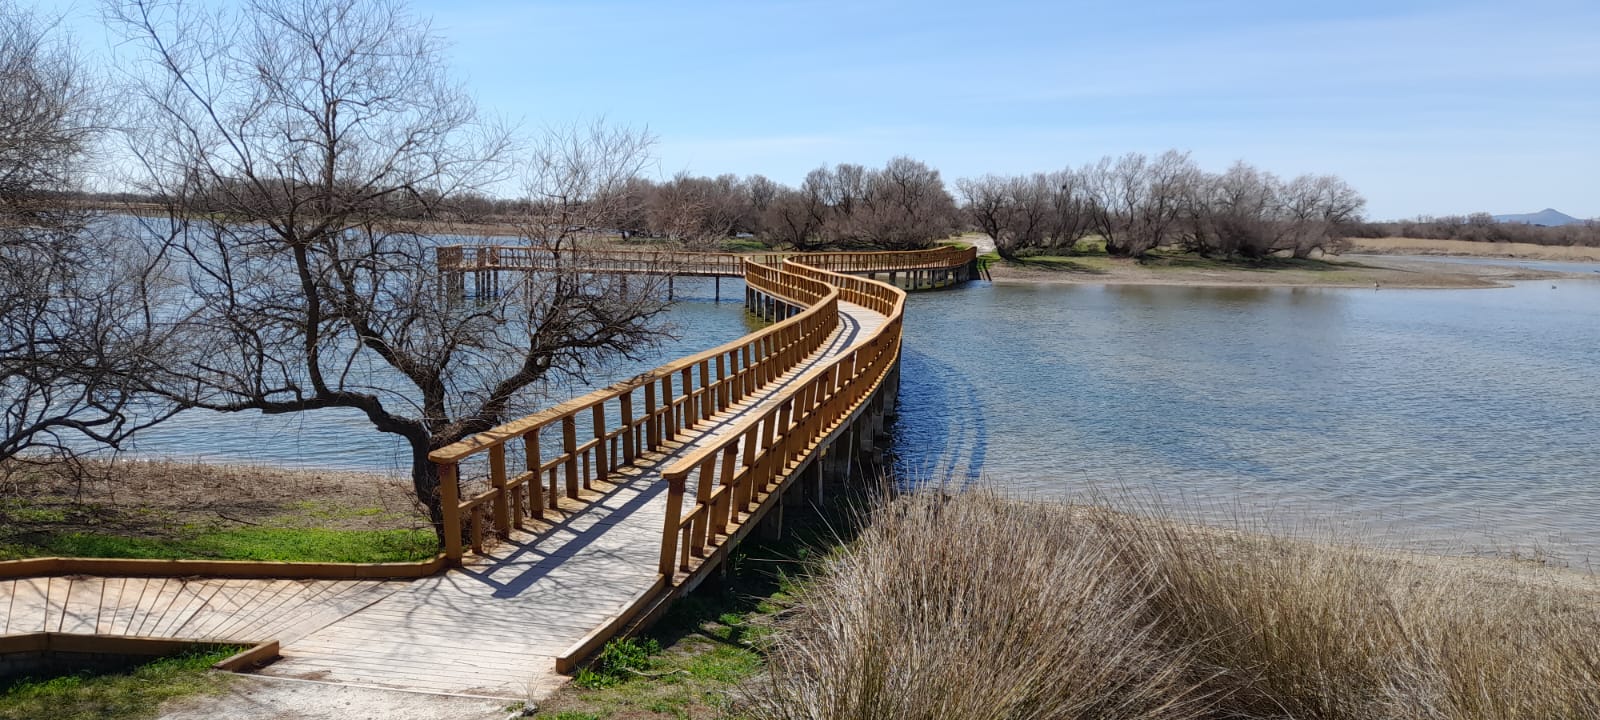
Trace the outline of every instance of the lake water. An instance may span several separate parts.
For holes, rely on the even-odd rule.
[[[399,437],[376,432],[363,413],[344,409],[327,409],[310,412],[271,416],[254,413],[225,414],[200,411],[185,412],[138,436],[130,448],[132,454],[211,462],[387,472],[410,475],[410,453]],[[670,335],[656,347],[641,349],[645,357],[637,361],[620,360],[596,371],[588,384],[560,384],[540,389],[546,406],[632,376],[672,360],[737,339],[752,329],[743,310],[743,281],[722,279],[720,304],[716,300],[714,280],[681,278],[674,282],[676,301],[668,317]]]
[[[1496,290],[1238,289],[1138,286],[971,285],[958,291],[915,295],[907,312],[907,342],[896,444],[902,470],[913,477],[959,485],[985,477],[999,485],[1049,497],[1082,498],[1099,492],[1126,503],[1159,500],[1201,517],[1272,517],[1274,526],[1357,533],[1393,545],[1444,551],[1541,553],[1582,568],[1600,555],[1600,281],[1531,282]]]
[[[1125,286],[968,285],[960,289],[914,294],[909,304],[899,417],[894,426],[897,469],[917,481],[965,484],[982,479],[1027,494],[1069,499],[1098,494],[1166,504],[1205,518],[1270,517],[1276,527],[1339,526],[1386,544],[1441,551],[1540,554],[1585,568],[1600,555],[1600,282],[1562,280],[1491,290],[1258,289]],[[137,452],[211,460],[404,472],[406,458],[399,443],[373,431],[358,414],[329,411],[282,417],[185,415],[140,440]],[[746,333],[740,283],[723,281],[723,304],[712,303],[710,282],[679,282],[685,300],[671,314],[682,340],[666,343],[648,360],[616,365],[594,381],[602,385]],[[581,388],[552,388],[557,400]]]

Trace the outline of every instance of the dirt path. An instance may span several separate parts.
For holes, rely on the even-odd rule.
[[[222,694],[187,698],[170,702],[162,708],[159,720],[213,720],[217,718],[293,720],[390,720],[397,718],[412,720],[501,720],[511,712],[505,699],[409,692],[245,675],[237,677]]]

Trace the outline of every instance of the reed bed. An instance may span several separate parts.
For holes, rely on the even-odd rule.
[[[1600,609],[1593,577],[1510,563],[1427,557],[1187,525],[1162,518],[1008,499],[988,489],[958,493],[916,492],[874,509],[859,539],[819,565],[771,636],[768,673],[750,693],[750,715],[771,720],[943,718],[1143,718],[1213,720],[1247,718],[1488,720],[1503,718],[1600,718]]]

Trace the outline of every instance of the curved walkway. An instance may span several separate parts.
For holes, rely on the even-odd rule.
[[[416,581],[323,581],[68,577],[0,580],[0,607],[6,610],[0,633],[63,632],[256,642],[278,639],[283,659],[263,670],[266,675],[389,688],[515,698],[542,697],[565,680],[554,671],[555,659],[652,589],[657,579],[667,486],[660,472],[678,458],[725,441],[745,418],[810,370],[826,364],[873,337],[887,318],[862,306],[840,302],[840,326],[818,350],[773,383],[699,425],[664,452],[651,453],[609,477],[595,502],[562,516],[536,535],[518,533],[483,556],[470,556],[463,568]]]

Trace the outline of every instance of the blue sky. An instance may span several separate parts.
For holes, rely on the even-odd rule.
[[[1369,216],[1379,219],[1475,211],[1524,212],[1550,206],[1581,217],[1600,216],[1600,6],[1595,0],[1499,2],[1288,2],[1203,0],[1195,2],[699,2],[428,0],[415,5],[451,43],[451,63],[485,106],[530,128],[603,116],[614,122],[648,127],[658,138],[659,174],[761,173],[790,184],[823,163],[880,164],[894,155],[908,154],[940,168],[946,177],[1050,170],[1128,151],[1190,150],[1202,166],[1219,171],[1239,158],[1283,175],[1322,171],[1342,176],[1367,195]],[[98,14],[96,3],[81,0],[48,8],[87,18]],[[87,41],[96,31],[87,19],[70,22]]]

